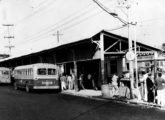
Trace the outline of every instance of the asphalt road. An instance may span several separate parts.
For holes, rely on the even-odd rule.
[[[165,118],[165,111],[160,110],[156,108],[148,108],[140,106],[127,104],[125,103],[121,103],[110,101],[101,101],[85,98],[67,95],[62,94],[58,93],[55,91],[34,91],[31,93],[27,93],[23,90],[14,90],[12,86],[7,86],[1,85],[0,88],[0,120],[164,120]]]

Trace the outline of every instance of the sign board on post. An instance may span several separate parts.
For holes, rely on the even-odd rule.
[[[135,59],[135,55],[133,51],[130,51],[126,53],[126,56],[127,60],[131,61]]]

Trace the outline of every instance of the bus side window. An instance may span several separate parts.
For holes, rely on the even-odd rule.
[[[26,75],[28,75],[28,69],[26,69]]]
[[[30,69],[30,75],[33,75],[33,69]]]
[[[30,69],[28,69],[27,72],[28,75],[30,75]]]

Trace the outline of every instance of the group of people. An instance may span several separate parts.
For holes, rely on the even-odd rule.
[[[67,74],[63,73],[60,77],[61,87],[62,92],[64,90],[70,89],[70,90],[74,89],[75,85],[75,77],[74,73],[70,74]]]
[[[78,78],[77,83],[78,90],[92,89],[96,90],[98,89],[95,82],[94,76],[91,75],[93,74],[87,74],[87,76],[83,75],[85,74],[80,74]],[[75,77],[74,73],[70,74],[67,74],[63,73],[60,77],[61,87],[62,92],[64,90],[69,90],[67,89],[71,90],[75,89]]]
[[[96,85],[94,76],[91,76],[93,75],[89,73],[89,75],[88,73],[86,77],[84,74],[80,74],[79,78],[78,79],[78,88],[79,90],[92,89],[97,90],[98,89]]]
[[[110,83],[109,84],[111,97],[117,97],[124,98],[122,97],[126,98],[130,98],[130,90],[127,85],[125,85],[123,81],[122,82],[120,77],[119,77],[115,74],[114,74],[111,79]]]
[[[164,79],[161,72],[157,73],[156,78],[150,73],[148,73],[143,71],[142,70],[141,75],[139,78],[138,86],[136,90],[134,88],[132,95],[133,93],[133,97],[138,99],[141,100],[148,102],[156,103],[160,105],[165,105],[165,77]],[[112,77],[111,82],[109,84],[111,88],[111,94],[114,94],[110,96],[117,96],[115,95],[122,97],[130,98],[130,83],[128,84],[125,83],[128,81],[124,81],[125,79],[122,80],[122,78],[118,77],[115,73]],[[129,76],[128,77],[129,79]],[[138,91],[140,92],[137,92]]]
[[[142,77],[138,80],[140,80],[139,84],[140,82],[139,86],[142,99],[143,100],[148,102],[152,102],[156,103],[160,105],[165,105],[165,80],[162,76],[162,73],[161,72],[157,73],[155,80],[154,77],[151,73],[145,73],[143,70],[142,75]]]

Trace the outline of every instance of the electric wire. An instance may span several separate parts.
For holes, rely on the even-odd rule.
[[[17,23],[14,23],[14,26],[17,27],[22,24],[21,23],[25,22],[25,21],[27,21],[28,19],[31,18],[33,15],[36,15],[38,13],[42,12],[42,14],[44,13],[43,11],[45,10],[45,8],[48,8],[47,6],[50,4],[53,5],[53,4],[56,0],[52,0],[52,2],[50,1],[50,3],[47,2],[46,0],[45,0],[45,2],[40,3],[40,7],[39,6],[37,8],[38,8],[36,11],[33,12],[34,12],[22,18],[21,20],[19,20]],[[6,34],[7,30],[4,30],[4,32],[1,34],[2,36]],[[41,5],[44,5],[44,6],[41,7]],[[43,4],[47,2],[47,4]],[[45,12],[48,12],[48,11],[45,11]],[[45,6],[45,5],[47,5]],[[49,7],[50,8],[50,6]]]
[[[129,24],[128,23],[119,17],[118,16],[117,14],[113,13],[107,8],[102,4],[96,0],[93,0],[96,4],[106,12],[115,18],[116,18],[120,21],[125,24]]]
[[[52,32],[53,30],[49,30],[49,32],[46,33],[49,33]],[[54,30],[57,29],[58,27],[55,28],[53,28]],[[50,34],[48,34],[49,36]],[[70,25],[71,26],[71,25]],[[60,26],[59,27],[60,27]],[[68,27],[69,28],[69,27]],[[67,29],[67,28],[66,28]]]
[[[100,11],[96,13],[91,15],[91,16],[89,16],[81,20],[81,22],[79,20],[79,23],[83,22],[86,20],[91,18],[92,15],[93,16],[100,15],[98,14],[104,11]],[[123,26],[112,28],[114,29],[112,29],[108,31],[112,31],[126,27],[128,25],[123,25]],[[74,24],[62,29],[62,31],[69,29],[71,27],[75,27],[73,26],[78,24],[76,23]],[[53,41],[50,43],[48,44],[55,44],[55,42]],[[34,42],[37,43],[38,39],[37,41]],[[35,45],[36,44],[32,45],[35,46]],[[47,36],[49,36],[48,34]],[[45,37],[46,37],[46,36],[45,35]]]
[[[42,36],[42,32],[41,34],[36,34],[33,36],[37,36],[35,38],[38,38],[38,36],[41,37]],[[50,29],[52,30],[48,30],[48,31],[44,33],[46,34],[53,31],[52,29],[55,29],[55,28],[52,28]],[[73,22],[75,18],[69,21],[67,21],[67,23],[62,24],[64,25],[68,23]],[[90,9],[86,12],[88,13],[91,9]],[[81,15],[86,15],[84,13]],[[58,27],[59,27],[63,26],[61,25],[59,26]],[[75,19],[79,19],[79,15],[78,18]],[[54,24],[55,25],[58,23]],[[56,30],[57,28],[56,26]],[[32,38],[34,39],[34,37]],[[51,26],[52,26],[52,25],[51,24]]]
[[[70,26],[68,26],[60,30],[66,30],[66,29],[69,29],[70,27],[72,27],[78,24],[79,24],[85,20],[86,20],[92,16],[96,15],[98,13],[94,14],[81,20],[81,21],[78,21],[76,23],[70,25]],[[49,34],[45,36],[46,37],[49,36],[50,34]],[[35,43],[36,41],[39,41],[35,39]],[[40,38],[41,39],[45,37]],[[39,39],[39,38],[38,39]]]
[[[43,12],[46,8],[50,8],[50,5],[53,5],[53,3],[55,3],[57,0],[48,1],[48,2],[45,0],[45,2],[40,5],[40,7],[36,10],[35,11],[24,17],[19,21],[17,23],[15,23],[15,26],[17,26],[20,25],[22,22],[26,21],[33,16],[39,13],[42,13],[43,14],[44,12]],[[45,5],[44,3],[46,3]],[[49,7],[48,7],[49,4]],[[46,2],[47,2],[47,3]],[[50,2],[50,3],[49,3]],[[41,5],[42,5],[42,6]],[[47,12],[47,11],[46,12]]]
[[[97,12],[82,19],[81,19],[75,23],[74,21],[74,23],[70,25],[60,29],[59,31],[63,31],[72,27],[74,27],[74,26],[86,21],[87,20],[91,18],[93,16],[99,15],[102,11],[98,11],[100,12]],[[49,36],[52,36],[52,32],[53,31],[46,33],[48,34],[44,34],[45,36],[40,37],[36,38],[34,42],[32,43],[36,42],[41,39],[45,38]],[[64,24],[56,28],[57,30],[59,27],[63,27],[64,25]],[[32,39],[27,42],[32,41],[35,39]],[[54,29],[55,29],[55,28],[54,27]]]
[[[76,16],[74,12],[73,14],[68,16],[54,24],[49,26],[50,27],[45,28],[37,33],[34,34],[34,36],[32,35],[30,35],[34,37],[30,37],[33,38],[33,39],[38,37],[39,35],[41,38],[42,34],[44,34],[45,33],[46,34],[52,32],[54,31],[52,30],[54,30],[65,25],[75,21],[76,20],[80,19],[84,16],[90,13],[92,9],[93,11],[94,9],[94,7],[90,7],[92,6],[88,7],[85,11],[79,10],[83,12],[77,12],[76,10],[76,13],[78,13]],[[61,23],[63,22],[63,24],[60,24]],[[74,17],[71,16],[75,15],[74,16]],[[28,40],[30,39],[25,39]],[[59,23],[60,25],[58,25]],[[43,32],[44,30],[44,33]]]
[[[52,24],[49,26],[43,29],[38,32],[31,35],[29,36],[31,37],[36,36],[40,33],[46,31],[48,30],[46,29],[51,29],[52,30],[55,24],[56,25],[57,25],[61,23],[62,22],[68,21],[68,22],[73,21],[71,19],[70,21],[68,19],[72,18],[71,17],[76,15],[77,11],[76,12],[70,15],[59,21],[54,24]],[[87,11],[86,11],[80,14],[82,15],[88,13],[91,9],[88,10],[87,8]],[[79,11],[77,12],[79,13],[81,11],[83,11],[81,10]],[[80,16],[79,14],[78,18]],[[26,37],[28,37],[27,35]]]

